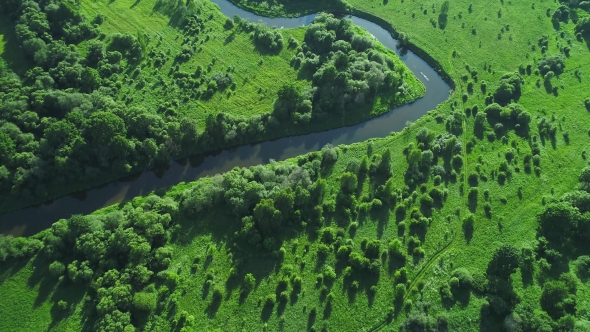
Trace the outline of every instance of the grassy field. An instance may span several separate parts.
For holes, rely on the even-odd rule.
[[[173,79],[169,73],[175,64],[170,60],[158,68],[145,69],[136,80],[143,76],[147,81],[147,86],[155,85],[161,77],[166,83],[158,87],[138,89],[136,81],[121,90],[121,95],[132,95],[135,103],[147,108],[158,108],[164,100],[179,102],[179,114],[196,118],[203,127],[207,114],[215,114],[222,112],[246,117],[271,112],[279,87],[288,82],[295,82],[300,86],[307,86],[306,80],[297,80],[297,71],[290,66],[289,61],[296,51],[286,47],[277,55],[261,53],[252,42],[248,34],[230,31],[224,28],[226,18],[211,2],[201,2],[202,16],[213,17],[207,23],[207,35],[210,39],[201,46],[196,54],[186,63],[180,65],[180,72],[194,73],[199,65],[206,67],[211,64],[210,73],[231,71],[237,84],[236,89],[216,94],[209,100],[191,98],[191,91],[182,90],[172,83]],[[101,30],[108,35],[112,33],[125,32],[133,35],[144,34],[152,41],[148,44],[156,53],[177,54],[181,51],[185,35],[173,24],[173,12],[164,8],[158,8],[156,0],[146,0],[138,2],[133,0],[111,1],[107,0],[91,1],[81,1],[83,14],[91,18],[101,13],[106,19]],[[291,35],[300,41],[306,29],[285,29],[281,31],[287,40]]]
[[[546,13],[549,8],[551,13],[559,4],[546,2],[473,3],[458,1],[451,2],[444,30],[439,23],[440,0],[426,4],[412,1],[392,2],[350,0],[351,6],[387,20],[399,31],[409,33],[411,41],[441,63],[457,84],[457,91],[452,98],[402,132],[390,137],[339,148],[339,156],[334,166],[320,176],[329,182],[324,205],[329,205],[340,190],[340,178],[351,159],[362,159],[369,149],[376,153],[392,150],[394,188],[402,191],[408,184],[403,177],[409,165],[404,150],[410,145],[417,146],[416,136],[424,127],[437,134],[446,133],[445,123],[455,109],[462,114],[476,104],[481,113],[486,106],[480,83],[485,82],[489,93],[495,91],[502,75],[532,66],[531,74],[523,73],[524,83],[518,102],[532,115],[530,136],[521,137],[512,130],[496,136],[492,124],[486,122],[483,137],[476,136],[473,114],[461,120],[459,139],[463,164],[455,180],[435,185],[432,176],[420,187],[410,189],[404,199],[408,211],[419,206],[419,198],[436,186],[447,191],[444,204],[433,210],[429,227],[421,242],[424,255],[415,259],[410,253],[406,262],[407,280],[401,303],[395,302],[400,267],[388,268],[390,257],[381,266],[379,277],[349,278],[340,268],[332,251],[324,262],[317,257],[324,245],[316,232],[286,230],[282,245],[285,251],[283,260],[255,249],[244,255],[236,277],[231,274],[237,254],[230,239],[241,227],[228,210],[222,207],[194,218],[178,217],[169,243],[175,251],[169,269],[178,272],[180,283],[170,297],[176,299],[178,311],[168,317],[166,309],[149,317],[149,330],[167,330],[185,317],[192,317],[197,329],[210,330],[316,330],[353,331],[377,329],[396,330],[415,311],[433,318],[446,317],[449,330],[472,331],[506,331],[504,319],[491,320],[482,315],[482,309],[488,305],[487,297],[472,292],[450,304],[441,302],[440,287],[447,283],[456,268],[467,268],[474,277],[483,275],[495,249],[506,243],[519,248],[536,246],[537,215],[542,212],[546,203],[576,189],[580,172],[588,164],[590,116],[583,102],[590,94],[590,80],[586,72],[590,61],[588,45],[574,36],[574,23],[561,23],[557,31]],[[48,262],[22,263],[20,268],[10,267],[0,278],[0,297],[25,299],[23,308],[11,307],[6,309],[8,319],[0,321],[0,330],[23,330],[15,319],[25,312],[44,330],[59,318],[50,316],[58,301],[47,294],[38,305],[35,300],[41,292],[33,279],[33,266],[46,267]],[[343,221],[327,213],[322,227],[343,227],[343,240],[352,239],[355,252],[361,252],[362,238],[379,240],[382,251],[392,239],[400,238],[406,250],[410,239],[410,215],[399,219],[392,205],[352,219],[359,224],[355,233],[339,224]],[[544,272],[541,260],[535,260],[532,280],[527,279],[519,268],[509,279],[520,300],[519,309],[529,306],[540,316],[540,297],[545,283],[556,276]],[[570,48],[563,73],[547,82],[535,70],[542,55],[538,39],[548,36],[547,55],[560,53],[566,45]],[[587,331],[590,309],[588,281],[577,279],[576,331]],[[73,298],[71,316],[55,326],[56,330],[75,329],[87,316],[81,303]],[[537,140],[540,148],[540,165],[537,171],[525,172],[524,161]],[[302,279],[301,292],[287,282],[287,299],[281,302],[281,280],[294,273]],[[256,278],[255,288],[244,298],[239,294],[240,282],[248,272]],[[369,176],[356,194],[360,202],[373,196],[375,188]],[[504,182],[496,177],[509,149],[515,154],[507,166],[510,174]],[[557,128],[554,138],[546,138],[538,127],[543,118]],[[470,213],[474,214],[474,233],[465,235],[461,220]],[[325,277],[330,267],[337,272],[333,283],[317,282],[318,273]],[[182,184],[165,194],[175,199],[192,184]],[[222,290],[223,299],[219,305],[211,305],[215,285]],[[470,187],[477,187],[477,204],[467,198]],[[478,185],[469,182],[468,175],[478,173]],[[569,261],[564,271],[574,271],[574,263]],[[389,322],[386,317],[393,306],[395,314]],[[467,90],[468,82],[474,83],[473,93]],[[398,226],[403,220],[406,227],[401,233]],[[134,204],[139,207],[144,198],[138,198]],[[272,305],[265,305],[267,297],[273,299]],[[577,8],[580,18],[588,14]],[[476,69],[477,81],[470,75]]]
[[[166,101],[178,104],[177,114],[197,119],[202,129],[208,115],[222,112],[246,118],[271,112],[279,89],[287,83],[292,83],[301,88],[308,86],[310,82],[289,64],[296,52],[295,48],[284,47],[277,55],[256,47],[248,33],[227,29],[225,25],[227,18],[219,10],[215,4],[205,1],[197,5],[203,17],[207,17],[206,26],[206,34],[201,33],[200,44],[196,53],[188,62],[177,64],[169,60],[161,66],[147,67],[138,75],[134,75],[135,66],[126,70],[129,77],[119,95],[144,108],[156,109]],[[139,2],[132,0],[123,0],[113,1],[105,0],[93,1],[87,0],[81,2],[81,12],[88,17],[94,17],[99,14],[106,17],[101,29],[106,35],[123,32],[146,37],[148,50],[158,53],[178,54],[189,36],[185,36],[177,27],[178,7],[163,5],[164,1],[144,0]],[[194,98],[196,92],[181,88],[174,82],[173,72],[193,74],[198,66],[205,67],[206,73],[230,72],[234,78],[235,88],[216,93],[210,98]],[[301,43],[306,28],[280,29],[285,41],[292,37]],[[406,79],[408,84],[414,88],[416,94],[401,102],[408,102],[423,94],[423,86],[411,73]],[[389,108],[376,104],[373,115],[385,112]],[[394,53],[390,52],[397,65],[404,66]],[[357,123],[360,119],[344,119],[345,124]],[[137,86],[141,80],[144,85],[150,88]],[[315,130],[325,129],[325,125],[320,125]],[[288,129],[286,135],[295,133]]]

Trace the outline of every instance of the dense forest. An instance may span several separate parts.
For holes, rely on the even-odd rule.
[[[208,114],[204,124],[177,111],[180,102],[177,98],[162,103],[156,108],[144,107],[125,86],[134,84],[137,91],[155,89],[168,82],[142,73],[168,62],[173,63],[170,75],[173,79],[171,91],[179,91],[187,98],[204,99],[236,89],[236,84],[230,68],[225,72],[210,72],[213,64],[200,64],[193,74],[180,70],[180,64],[188,61],[209,38],[209,18],[196,6],[180,6],[175,26],[186,36],[179,54],[166,54],[156,49],[145,35],[141,34],[117,33],[107,36],[99,29],[105,18],[100,15],[88,18],[81,16],[76,2],[64,1],[5,1],[0,4],[0,10],[14,21],[17,40],[31,67],[20,78],[2,62],[0,66],[0,190],[3,203],[0,209],[5,211],[99,184],[189,155],[252,142],[307,130],[305,125],[324,119],[341,119],[346,108],[348,118],[359,120],[369,117],[378,97],[388,96],[378,103],[386,108],[407,101],[418,93],[404,83],[404,65],[394,66],[391,53],[387,53],[368,37],[360,34],[348,20],[339,20],[327,15],[321,16],[307,33],[302,47],[292,36],[286,45],[280,32],[259,24],[249,23],[238,18],[226,20],[225,28],[234,32],[251,34],[252,41],[262,53],[275,53],[286,47],[297,48],[299,52],[292,65],[307,70],[312,85],[303,91],[291,84],[280,89],[274,110],[248,118],[221,112]],[[345,92],[345,99],[337,98]]]

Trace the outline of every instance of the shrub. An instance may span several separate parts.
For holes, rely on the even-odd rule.
[[[270,51],[277,52],[281,50],[283,46],[283,38],[281,33],[276,29],[272,29],[267,27],[263,24],[256,24],[255,29],[254,35],[254,39],[255,43],[269,50]]]
[[[467,289],[471,288],[473,282],[473,278],[471,274],[467,269],[463,268],[458,268],[452,272],[452,276],[457,279],[457,288],[463,289]]]
[[[337,149],[330,144],[326,144],[322,149],[321,151],[322,155],[322,162],[326,164],[331,164],[335,162],[338,158],[338,154]]]
[[[333,268],[331,267],[326,267],[323,274],[323,278],[325,281],[326,282],[331,282],[335,280],[336,278],[336,274]]]
[[[364,253],[367,258],[372,259],[378,258],[380,251],[380,244],[381,244],[379,240],[372,240],[367,243],[367,244],[365,248]]]
[[[347,172],[352,172],[350,173],[358,174],[360,169],[360,162],[359,160],[355,158],[351,158],[347,164],[346,169]]]
[[[538,63],[538,68],[541,75],[547,76],[548,72],[553,72],[552,76],[561,74],[565,67],[565,56],[560,53],[548,56],[546,54]]]
[[[565,282],[561,281],[549,281],[544,285],[541,297],[541,308],[545,311],[554,319],[558,319],[569,313],[571,314],[575,313],[575,297],[569,291]]]
[[[148,312],[155,310],[157,303],[157,298],[155,293],[142,292],[134,293],[133,300],[133,306],[136,310]]]
[[[349,172],[345,172],[341,177],[341,188],[343,192],[348,194],[354,192],[355,189],[356,191],[358,181],[357,180],[357,176],[353,173]]]
[[[66,269],[64,264],[60,262],[56,261],[54,261],[54,262],[50,264],[49,269],[50,274],[54,277],[57,278],[65,274],[65,269]]]

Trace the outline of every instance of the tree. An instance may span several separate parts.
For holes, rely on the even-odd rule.
[[[13,156],[15,152],[15,144],[9,135],[3,132],[0,132],[0,162],[3,164],[8,164],[8,163]]]
[[[384,153],[383,153],[381,157],[381,161],[378,168],[378,172],[381,174],[386,176],[390,176],[392,171],[392,160],[391,149],[387,148],[386,148]]]
[[[357,178],[355,174],[350,172],[345,172],[341,177],[341,189],[344,193],[349,194],[353,193],[356,190],[357,186]]]
[[[541,306],[555,321],[568,313],[572,314],[575,313],[575,307],[576,303],[574,294],[570,294],[567,286],[563,281],[559,280],[557,281],[553,280],[545,283],[541,297]]]
[[[488,276],[496,276],[504,280],[508,280],[511,274],[515,272],[516,269],[519,265],[519,259],[520,257],[518,249],[512,245],[508,244],[504,244],[497,248],[494,252],[491,260],[488,265],[487,272]]]
[[[95,146],[107,146],[114,137],[119,135],[125,137],[126,135],[127,129],[123,120],[115,114],[110,112],[99,111],[92,114],[89,119],[86,129],[86,131]]]
[[[286,187],[277,193],[274,198],[274,204],[275,208],[279,211],[281,218],[285,220],[289,220],[293,214],[293,210],[295,198],[295,194],[291,188],[292,187]]]
[[[65,271],[65,266],[63,263],[56,261],[54,261],[54,262],[50,264],[49,269],[51,275],[56,278],[61,276],[64,275]]]
[[[260,229],[262,234],[267,235],[272,235],[274,232],[279,230],[282,222],[281,212],[275,208],[273,199],[263,199],[254,207],[254,217],[258,226]]]
[[[155,293],[147,292],[136,292],[133,297],[133,306],[136,310],[146,312],[150,312],[156,309],[157,302],[157,298]]]
[[[558,203],[550,203],[545,209],[537,218],[539,223],[539,234],[555,244],[560,245],[564,245],[571,241],[573,233],[577,230],[578,222],[580,219],[580,212],[569,204],[564,202],[560,202]]]

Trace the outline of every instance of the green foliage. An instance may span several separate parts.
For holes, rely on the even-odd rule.
[[[565,282],[561,281],[552,281],[554,280],[548,282],[544,285],[541,297],[541,306],[552,318],[556,320],[564,316],[568,313],[575,313],[575,307],[576,303],[574,294],[571,294]]]
[[[517,73],[513,73],[504,75],[501,79],[498,88],[494,92],[494,100],[500,104],[505,105],[513,101],[517,101],[520,97],[521,93],[521,87],[524,83],[523,78]]]
[[[341,175],[341,188],[344,193],[349,194],[353,193],[356,189],[358,184],[357,177],[354,173],[348,172],[345,173]]]
[[[497,248],[494,252],[492,258],[488,264],[487,273],[488,276],[496,276],[501,279],[505,280],[509,278],[511,274],[515,272],[516,269],[519,265],[519,261],[520,255],[518,250],[513,246],[508,244],[504,244]]]
[[[263,24],[254,24],[254,41],[261,46],[268,50],[273,52],[277,52],[281,50],[283,46],[283,37],[281,33],[275,29],[268,28]]]
[[[454,286],[458,289],[470,289],[472,286],[473,282],[473,278],[471,274],[467,269],[463,268],[458,268],[452,272],[452,276],[457,280],[456,286]],[[453,288],[452,284],[451,287]]]
[[[590,278],[590,256],[584,255],[579,257],[578,257],[576,261],[576,272],[579,277],[584,280]]]
[[[134,309],[139,311],[146,312],[150,312],[156,309],[157,302],[157,298],[155,293],[147,292],[138,292],[133,295],[133,305]]]
[[[56,261],[55,261],[49,265],[49,271],[52,276],[56,278],[60,277],[60,276],[64,275],[66,267],[65,266],[63,263]]]

